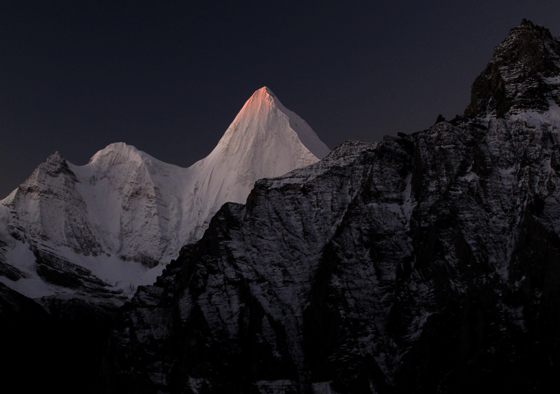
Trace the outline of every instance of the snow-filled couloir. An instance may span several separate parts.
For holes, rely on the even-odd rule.
[[[64,293],[110,297],[129,294],[139,285],[152,283],[168,261],[176,257],[181,247],[200,238],[214,214],[225,201],[244,203],[256,179],[278,176],[297,168],[314,163],[328,154],[329,150],[304,120],[283,106],[268,88],[264,87],[253,93],[215,148],[208,156],[186,169],[162,162],[124,143],[115,143],[96,153],[87,165],[79,166],[68,163],[58,152],[38,167],[28,179],[0,203],[0,281],[23,294],[33,298]]]

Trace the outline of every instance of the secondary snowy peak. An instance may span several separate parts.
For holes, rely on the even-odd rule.
[[[525,110],[547,111],[553,103],[560,105],[560,40],[552,36],[549,30],[542,26],[534,25],[531,21],[523,20],[520,26],[513,28],[503,42],[495,48],[493,57],[485,69],[475,80],[472,86],[471,97],[471,102],[465,111],[466,116],[484,117],[490,115],[502,118],[507,114],[515,114]]]
[[[105,148],[99,151],[90,159],[89,164],[103,162],[110,164],[121,162],[141,163],[146,159],[150,159],[150,156],[134,147],[123,142],[119,142],[117,143],[112,143]]]

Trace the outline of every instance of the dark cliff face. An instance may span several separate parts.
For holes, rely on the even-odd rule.
[[[558,79],[558,44],[545,29],[524,21],[497,50],[491,64],[475,83],[468,117],[438,122],[430,129],[410,135],[387,137],[378,144],[346,142],[319,163],[278,178],[258,181],[245,205],[226,204],[214,218],[202,241],[184,248],[178,260],[170,264],[154,286],[142,287],[123,311],[106,360],[105,390],[114,393],[404,393],[541,392],[560,387],[557,377],[560,372],[560,117],[549,101]],[[534,91],[510,91],[513,84],[523,90],[527,80],[548,83]],[[502,91],[492,84],[500,78],[507,83]]]
[[[523,20],[521,25],[512,29],[507,38],[496,48],[492,59],[484,71],[477,77],[472,86],[471,101],[465,112],[465,116],[485,117],[490,114],[502,119],[506,114],[516,113],[523,110],[547,111],[552,101],[560,106],[560,81],[558,77],[560,69],[560,42],[557,38],[553,38],[550,32],[542,26],[535,26],[531,21]]]

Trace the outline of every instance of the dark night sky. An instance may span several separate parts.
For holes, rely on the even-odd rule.
[[[429,127],[441,112],[448,119],[463,111],[469,101],[471,83],[490,59],[494,47],[525,17],[549,28],[554,36],[560,34],[560,2],[556,1],[320,1],[138,1],[49,1],[1,0],[0,9],[0,198],[4,197],[56,150],[74,164],[86,164],[93,154],[112,142],[124,141],[163,161],[187,167],[209,153],[252,92],[266,84],[286,106],[304,118],[331,149],[348,139],[376,141],[386,134],[409,133]]]

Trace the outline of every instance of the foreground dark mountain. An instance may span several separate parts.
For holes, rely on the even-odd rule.
[[[226,204],[215,216],[201,241],[184,248],[179,258],[170,264],[154,286],[142,287],[125,307],[105,360],[105,391],[113,393],[392,393],[549,392],[560,389],[560,182],[559,41],[543,28],[524,20],[497,49],[489,66],[473,84],[472,101],[464,115],[449,122],[441,119],[430,129],[411,135],[388,137],[378,144],[347,142],[322,161],[279,178],[258,181],[245,204]]]

